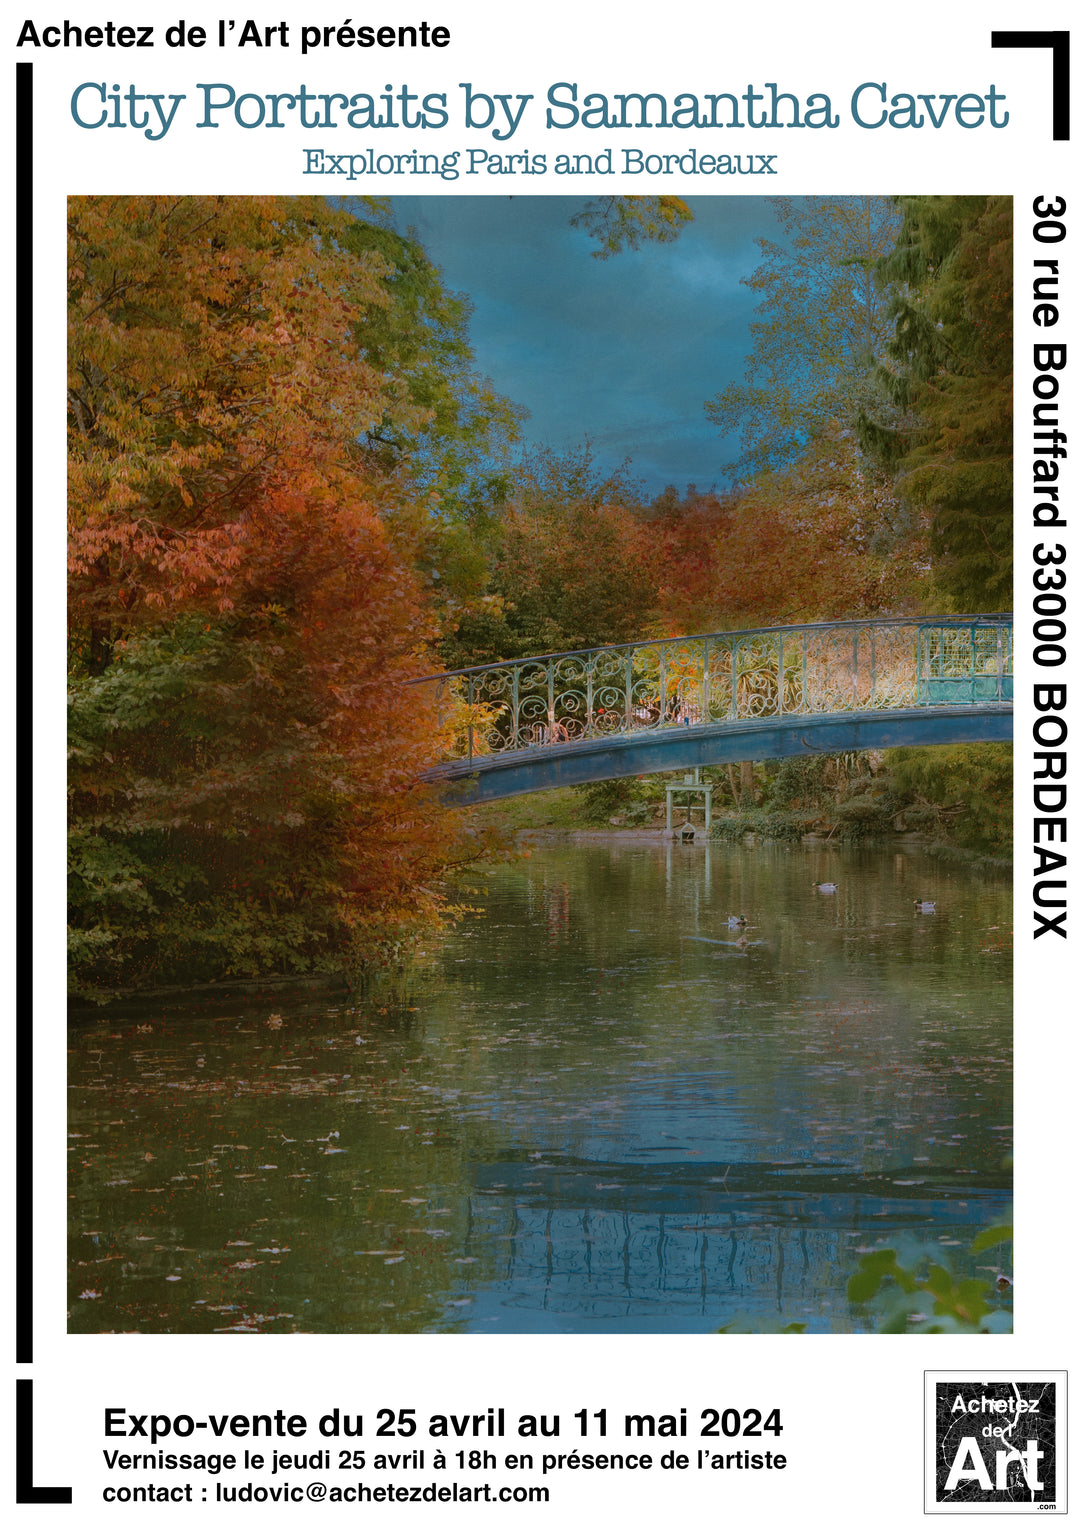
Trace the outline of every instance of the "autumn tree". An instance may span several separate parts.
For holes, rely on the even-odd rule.
[[[902,197],[903,221],[894,250],[879,263],[881,286],[889,300],[892,332],[876,377],[892,417],[885,419],[871,399],[860,424],[863,443],[895,477],[897,493],[930,515],[935,588],[957,609],[973,611],[1010,607],[1012,595],[1012,215],[1010,197]]]
[[[91,992],[156,981],[334,968],[369,959],[439,915],[444,870],[461,852],[450,819],[415,782],[434,745],[422,688],[410,687],[433,629],[420,580],[387,529],[390,488],[364,472],[354,445],[363,431],[387,416],[417,428],[424,412],[359,353],[354,334],[363,311],[384,302],[380,256],[343,247],[350,218],[314,200],[213,198],[73,198],[69,210],[69,414],[71,678],[71,928],[76,988]]]
[[[285,461],[341,479],[348,469],[341,445],[387,406],[383,379],[359,359],[349,331],[355,309],[380,300],[376,261],[347,257],[334,246],[345,219],[314,200],[286,203],[267,198],[75,198],[69,205],[69,493],[72,597],[76,632],[84,624],[91,668],[105,666],[110,638],[152,612],[200,597],[228,610],[252,503],[268,482],[281,480]]]
[[[689,494],[681,500],[665,497],[648,523],[657,571],[659,620],[666,634],[895,613],[918,602],[928,571],[926,528],[919,515],[897,500],[887,479],[860,455],[851,432],[832,427],[819,433],[795,465],[781,472],[759,474],[750,484],[727,494]]]
[[[511,496],[501,524],[487,605],[462,621],[456,634],[443,645],[443,656],[450,666],[628,641],[648,630],[657,590],[646,532],[636,511],[640,494],[625,465],[611,473],[599,468],[587,440],[581,448],[560,452],[542,446],[527,454],[516,466]]]
[[[424,607],[369,504],[298,490],[272,489],[252,512],[253,541],[243,564],[243,585],[226,617],[192,609],[121,638],[106,671],[71,686],[72,916],[76,944],[98,981],[113,971],[123,981],[326,969],[369,957],[424,925],[443,900],[438,871],[454,854],[449,816],[426,799],[415,778],[430,758],[433,723],[421,691],[406,683],[420,669],[414,652],[429,629]]]
[[[773,198],[782,238],[758,240],[763,261],[744,283],[760,295],[744,382],[729,385],[704,407],[723,434],[738,432],[744,453],[729,469],[744,481],[759,471],[780,469],[794,462],[818,432],[830,425],[852,427],[873,391],[872,366],[888,334],[889,300],[876,279],[877,261],[892,249],[901,217],[891,201],[880,197]]]

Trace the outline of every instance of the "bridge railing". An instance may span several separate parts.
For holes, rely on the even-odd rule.
[[[991,614],[833,622],[754,629],[631,643],[483,664],[414,681],[431,687],[449,743],[447,757],[461,759],[631,733],[782,716],[1012,701],[1012,614]]]

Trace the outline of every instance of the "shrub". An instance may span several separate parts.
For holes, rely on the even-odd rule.
[[[938,833],[948,835],[958,846],[991,855],[1007,856],[1012,850],[1012,746],[1007,743],[985,743],[931,748],[895,749],[887,755],[890,784],[910,823],[914,815],[910,807],[920,808],[920,826],[927,821],[926,812],[931,812]]]

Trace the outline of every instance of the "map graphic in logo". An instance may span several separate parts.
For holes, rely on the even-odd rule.
[[[1061,1512],[1066,1510],[1065,1408],[1067,1375],[1062,1371],[959,1371],[926,1373],[926,1512],[938,1514]]]

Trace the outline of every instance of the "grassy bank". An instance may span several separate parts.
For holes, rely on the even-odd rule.
[[[756,840],[797,842],[810,835],[846,843],[906,837],[923,842],[929,851],[946,858],[1007,869],[1012,859],[1012,749],[1005,743],[809,757],[702,769],[702,781],[713,786],[713,838],[736,842],[752,834]],[[537,793],[478,808],[480,815],[506,831],[640,830],[665,826],[665,784],[683,778],[682,771]],[[687,817],[684,805],[675,812],[676,826]],[[699,806],[692,818],[700,831],[703,816]]]

